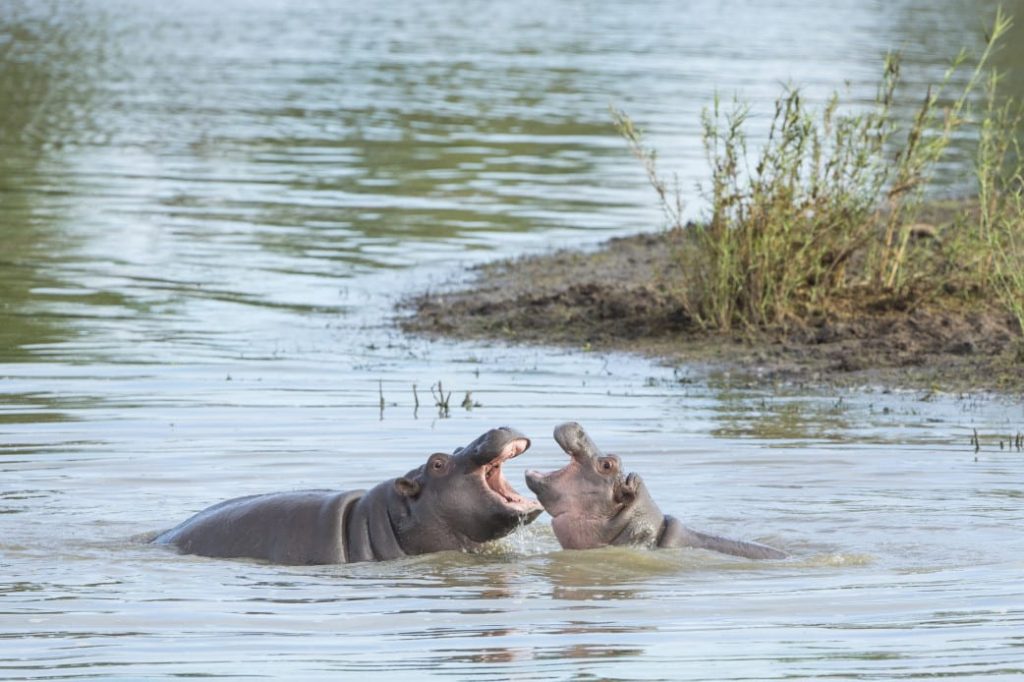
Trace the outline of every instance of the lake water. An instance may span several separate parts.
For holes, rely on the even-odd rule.
[[[976,50],[995,4],[954,1],[605,3],[596,1],[379,3],[3,1],[0,15],[0,677],[7,679],[134,679],[187,676],[358,679],[1017,679],[1024,675],[1024,454],[1007,443],[1024,425],[1021,402],[984,395],[752,388],[627,356],[558,349],[424,340],[396,331],[393,305],[405,295],[454,281],[488,258],[586,244],[660,225],[653,195],[610,123],[609,104],[624,108],[643,126],[686,190],[705,177],[697,116],[716,91],[748,97],[761,120],[783,82],[803,83],[812,97],[843,88],[855,103],[870,100],[884,50],[903,49],[911,86],[934,77],[960,45]],[[556,424],[572,418],[644,477],[662,508],[700,529],[781,546],[793,559],[760,563],[698,552],[560,551],[544,516],[482,555],[442,554],[371,564],[295,568],[178,555],[140,540],[214,502],[249,493],[315,487],[358,488],[390,478],[497,425],[510,424],[534,438],[531,450],[505,468],[521,492],[526,468],[551,469],[565,461],[549,435]],[[1017,29],[999,56],[1012,88],[1023,93],[1024,33]],[[429,393],[437,381],[451,394],[451,416],[440,416]],[[962,187],[970,172],[954,158],[946,170],[950,188]],[[1024,2],[1003,3],[1024,18]]]

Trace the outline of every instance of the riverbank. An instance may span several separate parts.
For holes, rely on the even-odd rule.
[[[1015,317],[985,297],[940,296],[911,305],[881,297],[849,301],[847,305],[789,328],[723,333],[703,332],[688,316],[671,286],[678,263],[670,230],[610,240],[594,251],[563,250],[541,255],[504,260],[476,268],[471,279],[420,295],[402,303],[412,313],[398,321],[405,331],[427,335],[567,346],[583,350],[635,352],[714,373],[726,372],[745,381],[898,386],[960,391],[985,389],[1016,393],[1024,391],[1024,339]]]

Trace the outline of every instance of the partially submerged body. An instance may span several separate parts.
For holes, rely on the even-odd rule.
[[[284,564],[323,564],[381,560],[445,550],[474,550],[484,543],[505,536],[517,527],[529,523],[541,512],[540,504],[517,495],[502,475],[501,464],[529,448],[529,440],[510,428],[491,429],[455,454],[433,453],[420,468],[369,489],[344,492],[319,490],[272,493],[238,498],[215,504],[155,538],[154,543],[175,545],[181,552],[214,557],[248,557]]]
[[[570,461],[564,468],[545,474],[529,470],[526,475],[527,484],[553,519],[552,527],[561,545],[568,549],[584,549],[610,545],[624,545],[651,548],[699,548],[754,559],[780,559],[788,556],[784,552],[760,543],[728,539],[687,528],[674,517],[663,514],[651,497],[640,476],[634,473],[623,475],[618,456],[603,454],[578,423],[570,422],[555,428],[555,439],[570,457]]]

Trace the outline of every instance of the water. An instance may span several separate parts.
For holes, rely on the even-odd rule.
[[[657,227],[659,216],[650,191],[609,124],[608,104],[624,107],[641,123],[687,189],[704,177],[697,113],[715,92],[744,94],[762,118],[781,81],[802,82],[813,97],[844,87],[855,102],[869,101],[884,50],[903,48],[912,85],[935,75],[961,43],[975,49],[988,8],[965,2],[681,3],[485,3],[444,0],[414,8],[380,4],[21,2],[7,0],[0,9],[0,677],[14,679],[214,677],[531,679],[1012,679],[1024,674],[1023,454],[998,444],[1024,428],[1024,407],[1008,399],[909,392],[746,389],[628,356],[407,338],[395,329],[393,306],[402,296],[460,278],[476,262]],[[661,507],[699,529],[779,545],[795,556],[785,562],[757,563],[696,552],[560,551],[543,517],[481,556],[442,554],[385,563],[302,568],[179,556],[140,541],[216,501],[243,494],[309,487],[360,488],[391,477],[500,423],[531,435],[534,447],[506,469],[520,491],[524,469],[561,466],[550,430],[572,418],[644,477]],[[1020,93],[1020,30],[999,56]],[[451,417],[441,418],[429,393],[438,380],[451,395]],[[975,428],[983,436],[979,453],[968,443]]]

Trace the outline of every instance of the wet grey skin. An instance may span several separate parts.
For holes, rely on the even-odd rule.
[[[214,505],[156,537],[152,542],[176,546],[180,552],[215,557],[246,557],[281,564],[326,564],[384,560],[446,550],[473,550],[535,520],[543,508],[535,501],[521,497],[508,483],[501,470],[503,463],[527,450],[531,442],[518,431],[506,427],[490,430],[453,454],[433,453],[424,464],[401,477],[388,480],[367,491],[361,490],[345,492],[318,490],[273,493],[236,498]]]
[[[752,559],[783,559],[786,553],[763,544],[729,539],[686,528],[676,517],[663,514],[651,497],[640,476],[635,473],[623,474],[619,456],[603,454],[578,423],[568,422],[555,428],[554,438],[571,459],[564,468],[544,474],[531,470],[526,473],[526,483],[552,518],[552,528],[562,547],[568,549],[584,549],[615,545],[649,548],[699,548]]]

